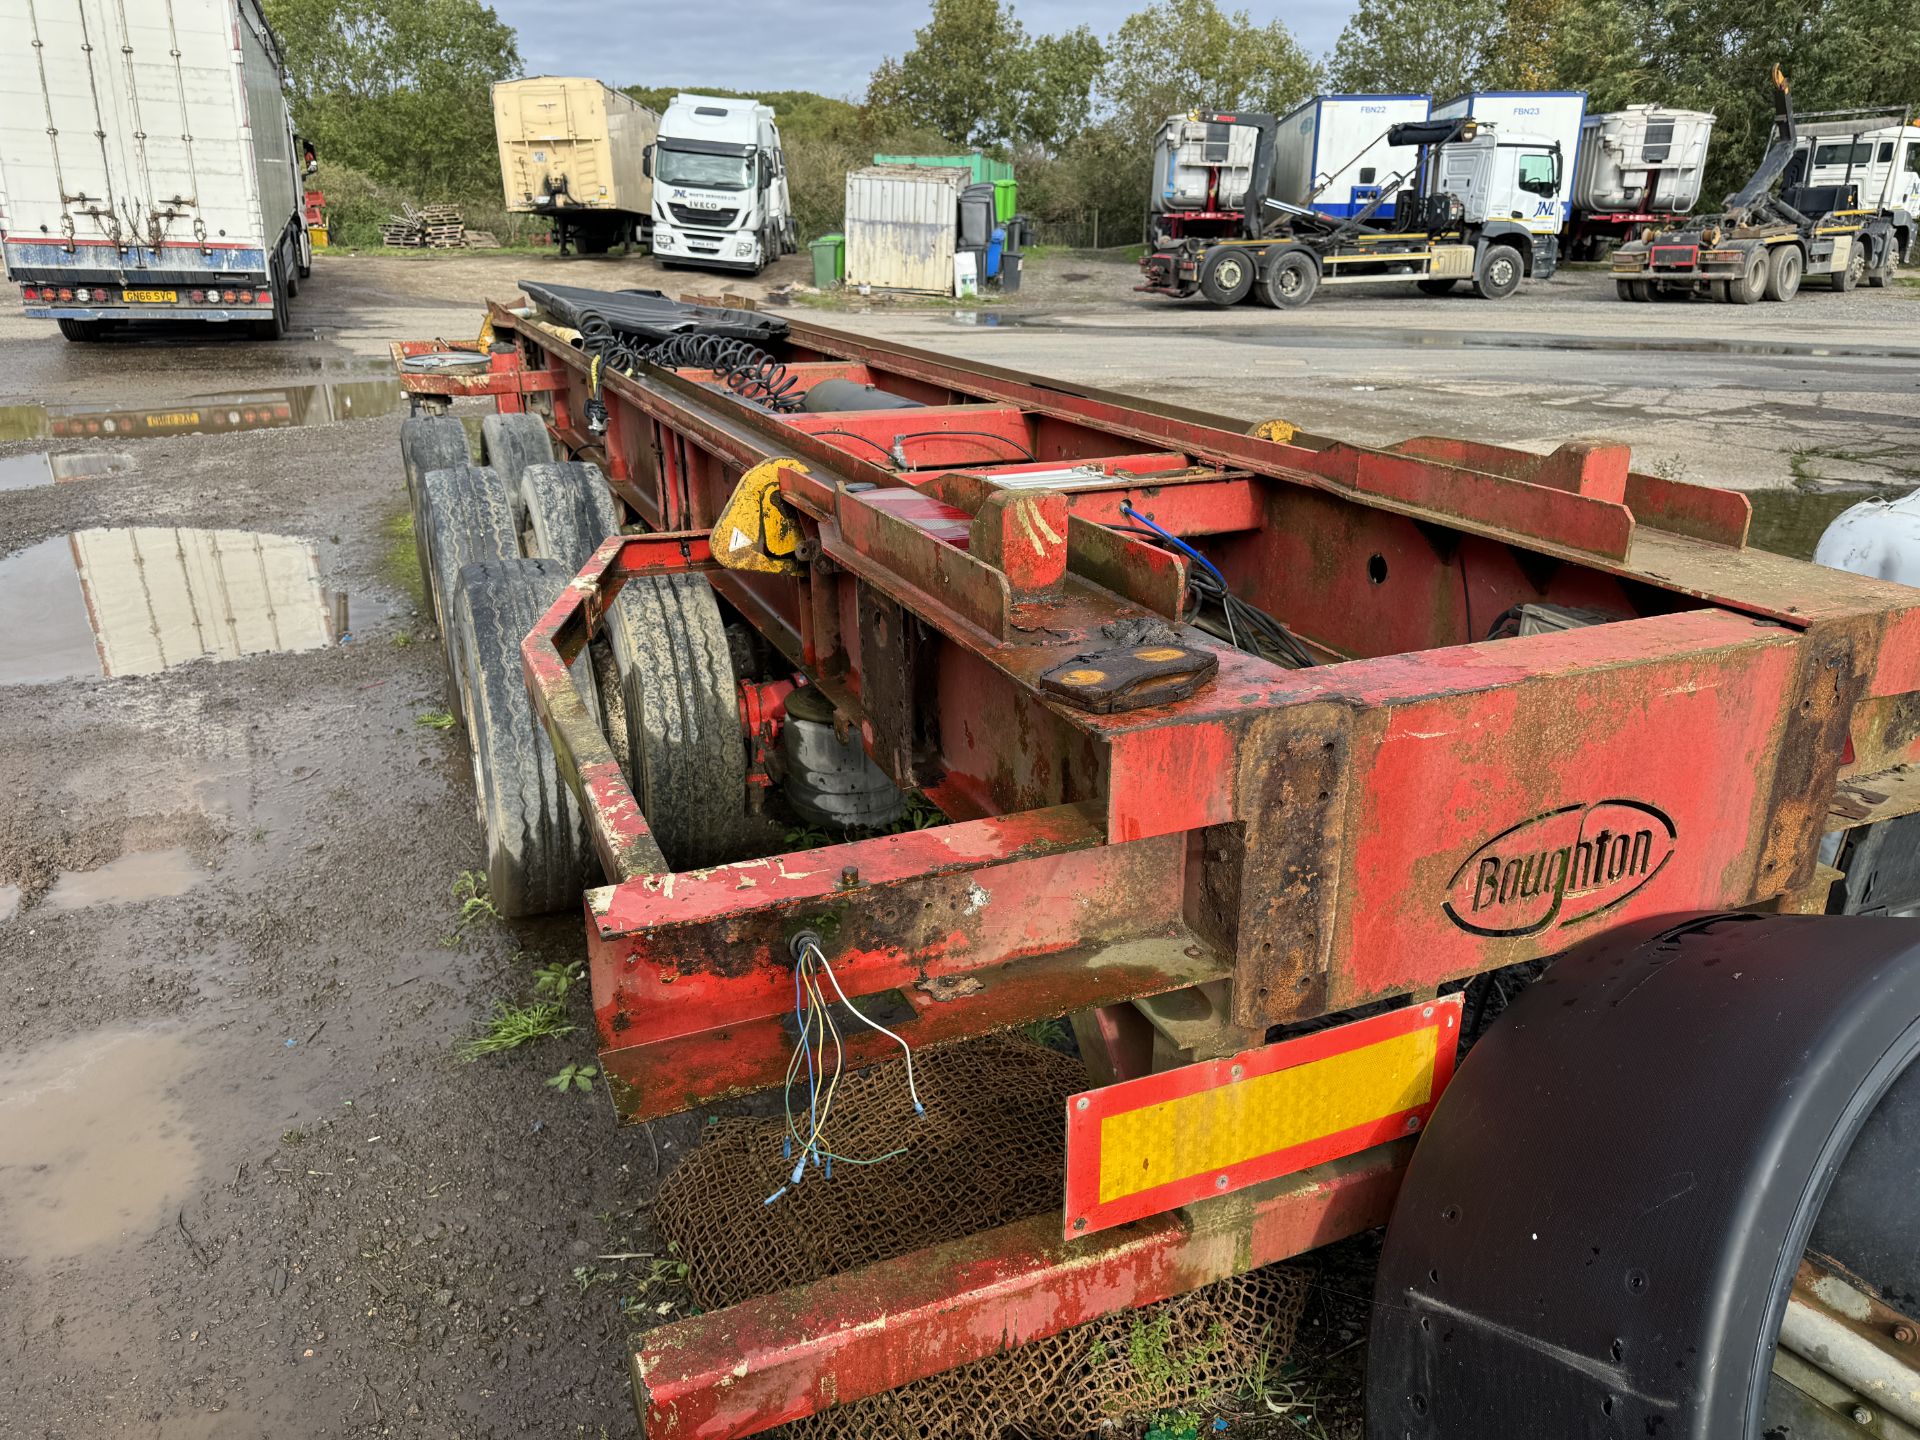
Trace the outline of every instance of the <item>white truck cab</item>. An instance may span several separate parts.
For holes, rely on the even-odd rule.
[[[1459,197],[1464,208],[1463,218],[1468,224],[1483,225],[1491,221],[1513,220],[1537,235],[1557,235],[1559,228],[1557,200],[1565,184],[1567,164],[1559,142],[1547,136],[1482,126],[1473,137],[1443,146],[1438,157],[1439,173],[1434,188]]]
[[[674,96],[660,122],[657,139],[646,151],[646,168],[653,181],[652,249],[662,263],[758,272],[775,258],[798,250],[785,158],[773,110],[765,104],[745,99],[683,94]]]
[[[1808,136],[1798,142],[1794,163],[1803,177],[1798,183],[1816,186],[1857,184],[1860,204],[1867,208],[1920,213],[1920,125],[1890,126],[1853,136]]]

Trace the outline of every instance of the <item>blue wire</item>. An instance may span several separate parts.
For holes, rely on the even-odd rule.
[[[1149,517],[1134,509],[1129,501],[1122,501],[1122,512],[1135,519],[1160,536],[1178,550],[1205,568],[1221,586],[1223,591],[1231,593],[1224,576],[1209,559],[1181,539],[1159,525]]]

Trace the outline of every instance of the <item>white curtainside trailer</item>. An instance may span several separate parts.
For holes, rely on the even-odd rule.
[[[626,94],[592,78],[537,76],[494,83],[492,97],[504,196],[508,210],[542,215],[553,221],[559,252],[604,253],[618,243],[629,249],[635,239],[646,241],[651,235],[653,186],[644,157],[657,138],[661,117]]]
[[[0,237],[8,277],[21,286],[27,316],[55,319],[69,340],[94,339],[116,322],[150,320],[246,323],[255,334],[278,339],[288,328],[288,303],[312,263],[303,212],[300,151],[285,102],[280,48],[256,0],[0,0],[0,190],[6,197]]]

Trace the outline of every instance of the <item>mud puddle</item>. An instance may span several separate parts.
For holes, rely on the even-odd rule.
[[[207,878],[208,871],[196,863],[185,847],[173,847],[162,850],[130,853],[93,870],[62,872],[36,908],[57,912],[79,909],[101,904],[114,904],[172,897],[183,894]]]
[[[18,456],[0,457],[0,491],[24,489],[125,472],[134,468],[132,458],[126,454],[99,452],[55,455],[42,451]]]
[[[4,922],[12,918],[18,911],[22,896],[21,886],[14,884],[0,884],[0,922]]]
[[[1842,512],[1866,500],[1895,500],[1909,491],[1890,487],[1863,485],[1826,485],[1746,491],[1753,510],[1748,542],[1752,547],[1800,559],[1811,559],[1823,532]]]
[[[167,1093],[194,1064],[192,1048],[179,1036],[157,1031],[122,1029],[77,1036],[0,1065],[0,1253],[33,1261],[68,1258],[153,1229],[179,1205],[199,1171],[198,1151],[183,1107]]]
[[[57,438],[108,438],[117,440],[316,426],[389,414],[404,405],[404,394],[389,368],[389,378],[240,390],[199,396],[161,406],[136,407],[108,404],[0,406],[0,441]]]
[[[336,638],[319,572],[317,546],[299,538],[244,531],[149,527],[83,530],[45,541],[0,560],[0,611],[10,622],[0,636],[0,684],[34,684],[62,679],[152,673],[201,659],[308,650],[330,645]]]

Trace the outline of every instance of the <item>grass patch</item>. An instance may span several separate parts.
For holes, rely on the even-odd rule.
[[[417,607],[424,609],[426,605],[426,591],[420,569],[413,514],[410,507],[400,509],[383,523],[381,529],[384,545],[381,560],[381,569],[386,579],[409,596]]]
[[[481,1035],[458,1046],[456,1052],[459,1058],[470,1063],[486,1056],[518,1048],[542,1039],[570,1034],[576,1027],[567,1022],[561,1005],[551,1002],[539,1002],[522,1006],[497,1001],[485,1031]]]
[[[455,723],[455,718],[450,711],[427,711],[416,716],[414,722],[417,726],[444,731],[452,728]]]

